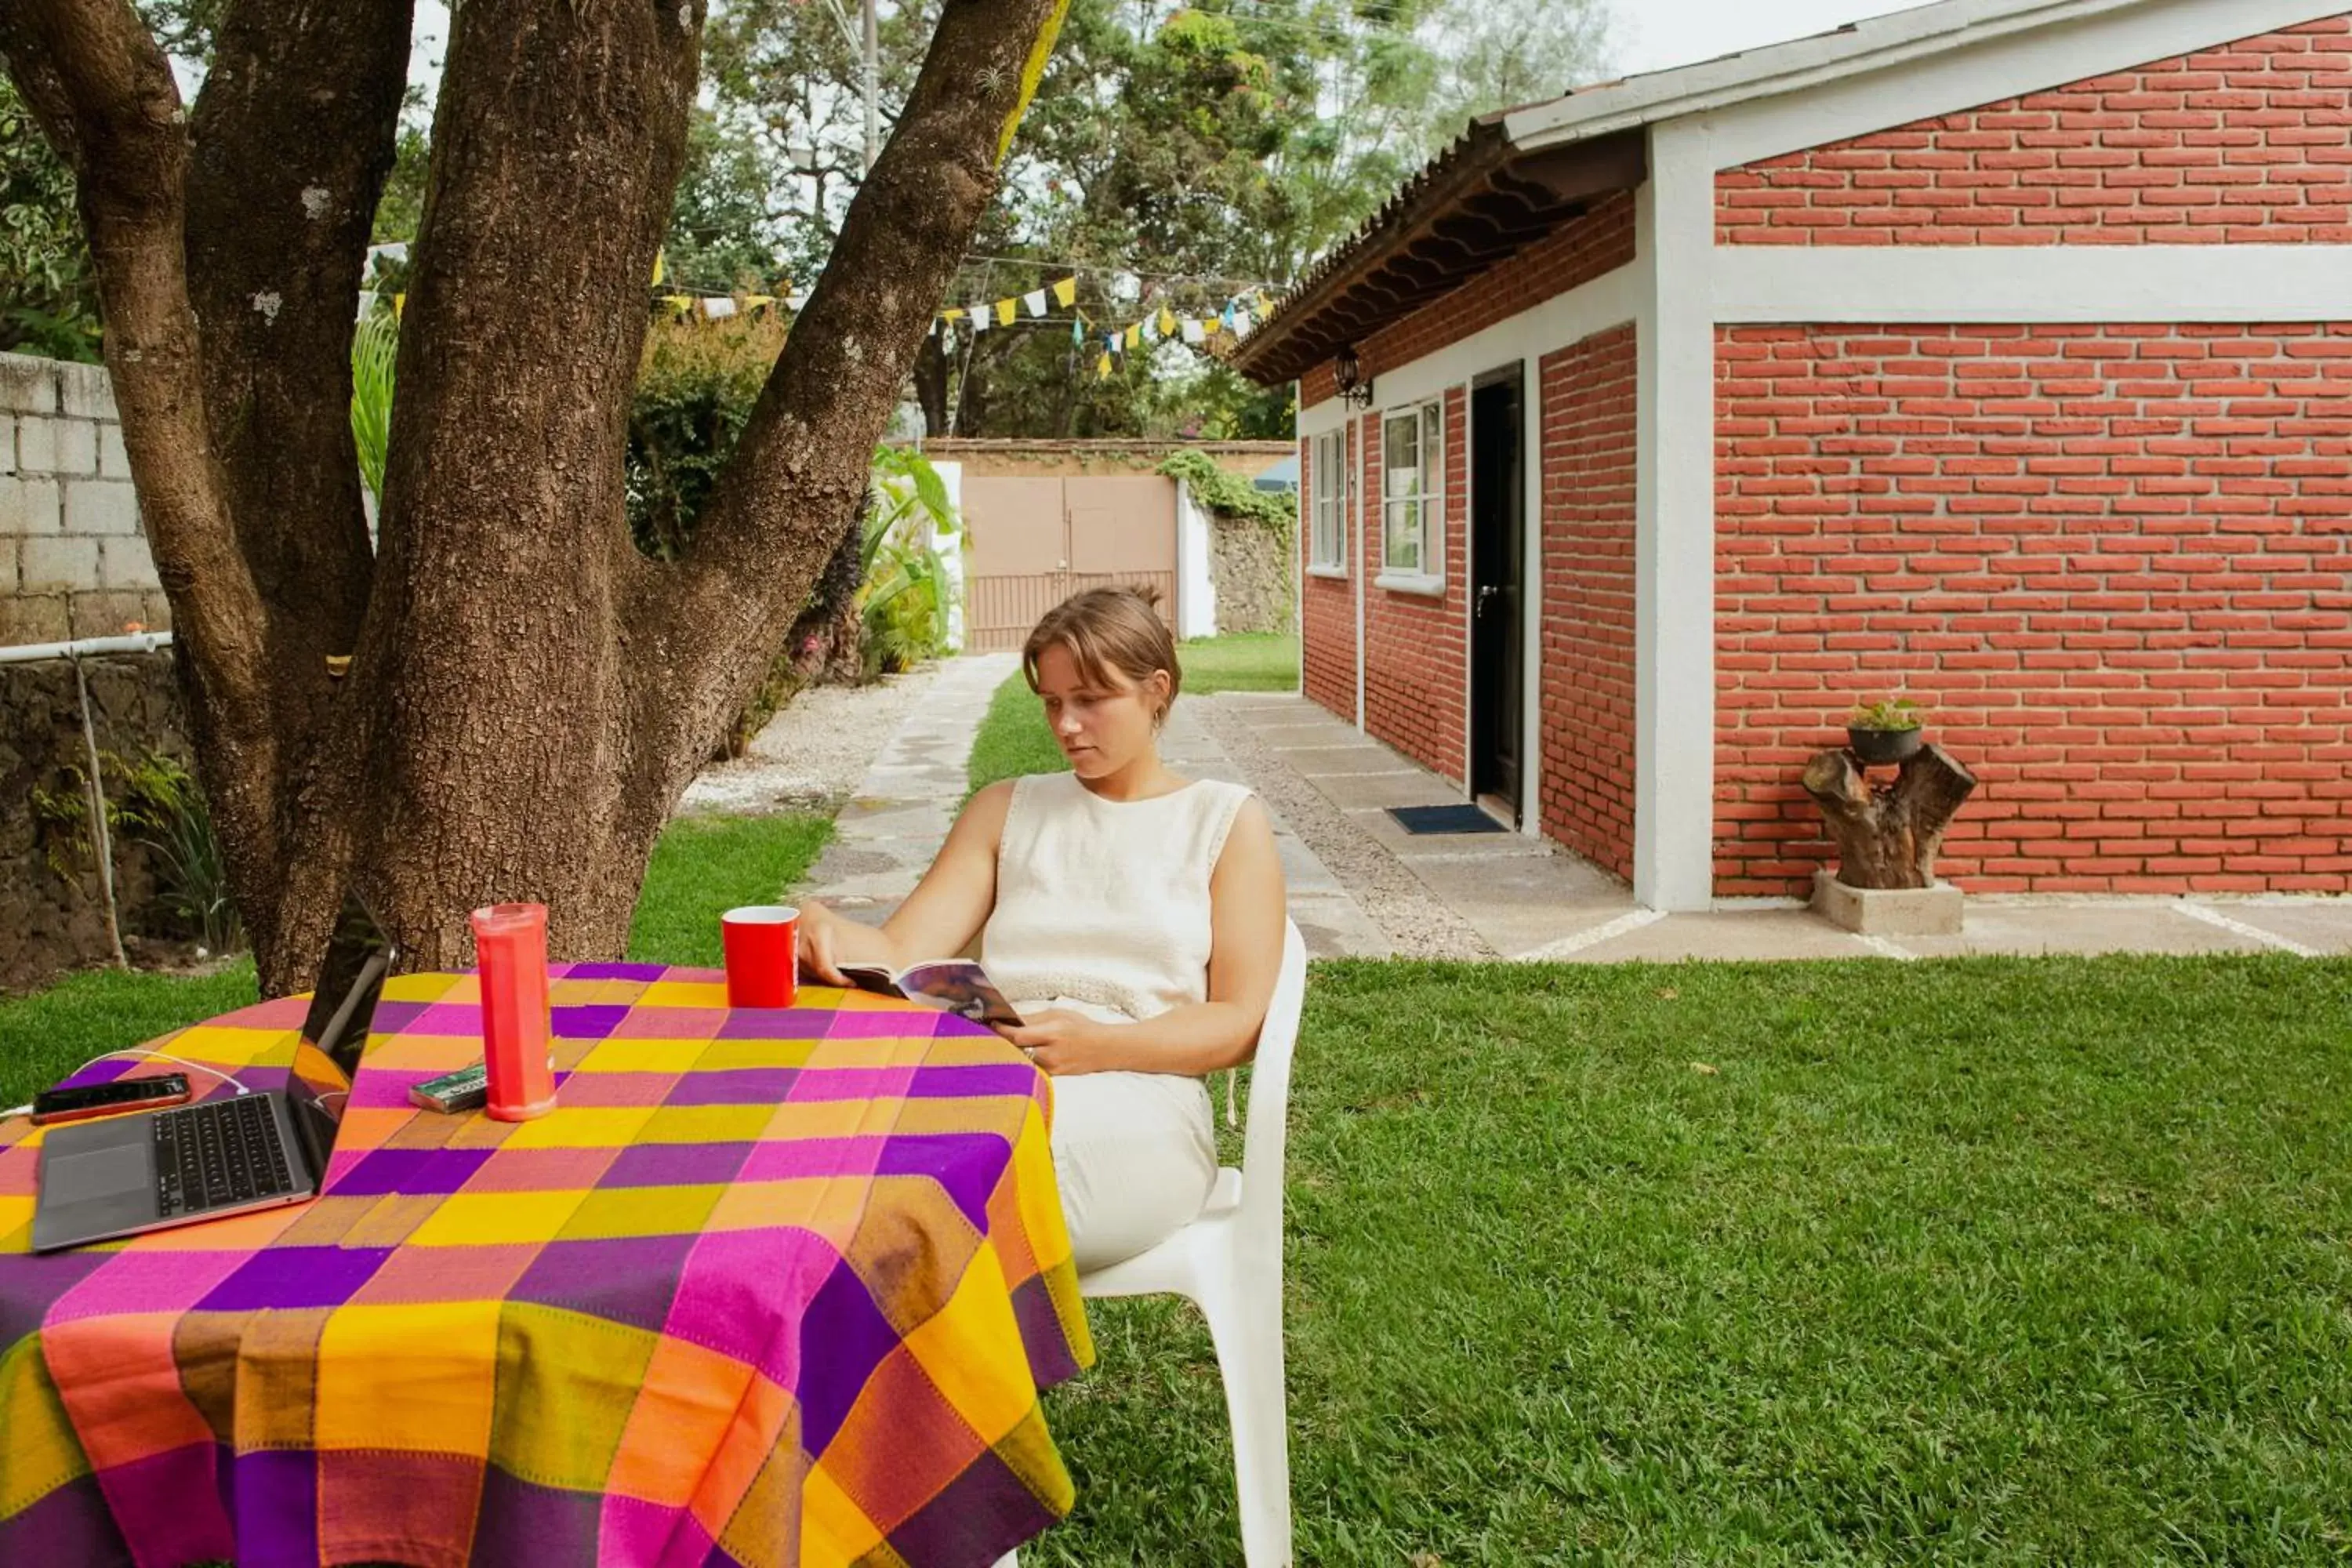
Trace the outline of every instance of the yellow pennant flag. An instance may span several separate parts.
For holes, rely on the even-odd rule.
[[[998,325],[1004,326],[1012,324],[1014,319],[1018,302],[1015,299],[1008,298],[996,301],[994,308],[996,321]]]
[[[966,311],[961,308],[949,308],[941,312],[942,319],[950,323],[960,321],[964,318]]]
[[[1076,279],[1069,276],[1052,284],[1052,293],[1057,305],[1066,308],[1074,304]]]
[[[695,304],[693,298],[680,295],[670,295],[664,298],[665,304],[669,307],[674,313],[681,317],[691,312]]]
[[[1177,321],[1172,311],[1164,304],[1159,317],[1159,326],[1160,336],[1165,337],[1174,335],[1177,331]]]
[[[743,299],[743,304],[748,309],[773,303],[773,296],[763,294],[746,294]]]
[[[651,279],[653,285],[659,285],[664,279],[666,273],[666,247],[658,247],[653,267]]]
[[[1107,379],[1113,374],[1113,363],[1109,353],[1104,353],[1099,357],[1097,367],[1098,379]]]
[[[1200,319],[1200,327],[1204,334],[1213,335],[1222,330],[1222,322],[1216,317],[1204,317]]]
[[[1125,345],[1130,349],[1139,347],[1141,342],[1141,323],[1130,324],[1126,330],[1124,337]]]
[[[395,293],[392,297],[395,317],[398,321],[402,316],[404,305],[404,293]]]

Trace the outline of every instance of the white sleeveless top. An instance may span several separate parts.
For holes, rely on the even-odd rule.
[[[1210,878],[1248,788],[1234,783],[1202,779],[1166,795],[1132,802],[1106,801],[1087,790],[1071,773],[1016,778],[998,851],[995,905],[982,935],[981,963],[1014,1005],[1079,1003],[1138,1019],[1204,1000],[1212,944]]]

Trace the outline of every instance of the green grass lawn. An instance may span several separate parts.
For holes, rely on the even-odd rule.
[[[657,845],[635,913],[628,955],[631,959],[715,966],[721,961],[718,916],[736,905],[773,901],[805,871],[832,835],[830,818],[781,814],[752,817],[688,816],[672,821]],[[0,1108],[26,1102],[35,1092],[102,1051],[131,1045],[250,1003],[257,995],[253,965],[247,958],[214,975],[197,978],[110,971],[84,972],[29,998],[0,999]]]
[[[968,759],[969,795],[997,780],[1033,773],[1066,771],[1068,765],[1045,724],[1042,703],[1018,672],[995,689]],[[1179,657],[1183,671],[1182,696],[1230,691],[1277,691],[1297,689],[1298,643],[1296,637],[1250,634],[1189,641],[1180,645]]]
[[[1297,691],[1301,645],[1297,636],[1283,634],[1238,634],[1181,643],[1178,656],[1183,671],[1183,692],[1202,695],[1223,691]]]
[[[2340,1563],[2352,1557],[2352,965],[2290,959],[2116,959],[1663,967],[1318,964],[1311,983],[1293,1108],[1286,1296],[1297,1561],[1313,1564]],[[1090,1303],[1102,1362],[1048,1402],[1050,1425],[1078,1480],[1078,1510],[1024,1562],[1239,1563],[1222,1400],[1205,1333],[1188,1309],[1150,1301]]]
[[[779,901],[784,889],[798,881],[832,837],[832,819],[809,814],[760,816],[684,816],[672,820],[658,841],[634,914],[627,955],[631,960],[715,966],[722,963],[719,916],[730,907]]]
[[[2345,1563],[2352,1552],[2352,963],[2272,956],[1668,966],[1318,964],[1310,984],[1292,1113],[1286,1293],[1297,1559],[1316,1564]],[[1186,1307],[1153,1300],[1090,1304],[1101,1363],[1048,1398],[1048,1419],[1079,1484],[1077,1513],[1023,1555],[1034,1563],[1238,1563],[1223,1400],[1204,1330]],[[94,973],[0,1007],[0,1105],[100,1050],[235,1006],[254,994],[249,964],[202,980]],[[774,818],[675,824],[648,877],[633,954],[695,961],[719,909],[772,895],[822,844],[824,824]]]

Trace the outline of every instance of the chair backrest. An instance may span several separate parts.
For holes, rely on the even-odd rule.
[[[1243,1189],[1240,1207],[1244,1223],[1270,1217],[1277,1235],[1282,1201],[1289,1085],[1303,1005],[1307,958],[1303,937],[1293,921],[1286,920],[1284,950],[1279,974],[1253,1061],[1247,1121],[1244,1132]]]

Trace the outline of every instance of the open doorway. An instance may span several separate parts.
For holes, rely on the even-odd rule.
[[[1471,794],[1482,805],[1515,827],[1520,823],[1521,746],[1524,682],[1524,594],[1525,488],[1522,365],[1517,363],[1481,375],[1473,384],[1470,409],[1471,547],[1469,738]]]

